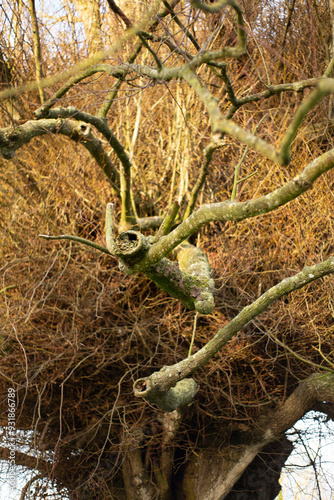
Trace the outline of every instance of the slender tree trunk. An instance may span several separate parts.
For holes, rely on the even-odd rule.
[[[35,4],[35,0],[29,0],[29,8],[31,16],[32,23],[33,39],[33,45],[35,65],[35,69],[36,79],[39,85],[39,92],[41,104],[44,104],[45,100],[44,91],[41,85],[40,86],[40,81],[43,77],[42,70],[42,66],[41,49],[39,31],[38,23],[36,13]]]

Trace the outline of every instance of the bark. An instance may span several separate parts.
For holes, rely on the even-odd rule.
[[[159,216],[147,216],[149,217],[138,218],[137,220],[137,224],[142,232],[150,229],[156,229],[161,225],[163,221],[163,217]]]
[[[124,483],[127,494],[127,500],[151,500],[156,498],[156,489],[154,485],[151,481],[142,459],[142,451],[139,447],[131,450],[126,453],[123,463],[123,473]]]
[[[170,413],[164,413],[157,417],[161,427],[161,452],[159,457],[154,456],[150,457],[151,461],[151,474],[148,473],[148,463],[147,456],[150,456],[150,450],[149,446],[145,446],[145,433],[143,429],[139,428],[134,428],[127,437],[127,447],[122,468],[127,500],[171,500],[175,497],[172,494],[172,481],[174,450],[173,442],[177,434],[182,418],[182,414],[178,411]]]
[[[280,492],[281,488],[279,481],[282,469],[287,459],[293,450],[293,444],[285,437],[279,441],[276,441],[265,447],[245,470],[240,478],[233,487],[229,494],[227,495],[226,500],[274,500]]]

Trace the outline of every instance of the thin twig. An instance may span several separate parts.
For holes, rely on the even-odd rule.
[[[89,246],[109,255],[111,255],[111,252],[105,247],[93,242],[83,238],[73,235],[66,235],[66,234],[58,236],[53,236],[40,234],[39,237],[50,240],[68,240],[77,242],[84,245]]]
[[[198,313],[197,311],[194,317],[194,322],[193,327],[192,336],[190,344],[188,353],[188,357],[190,357],[192,353],[192,350],[195,338],[196,331],[197,325]]]

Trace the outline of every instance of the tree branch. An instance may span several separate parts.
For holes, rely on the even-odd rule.
[[[103,135],[114,150],[119,159],[126,171],[131,170],[131,162],[124,148],[112,131],[105,120],[103,119],[85,112],[80,111],[75,107],[70,107],[64,108],[62,107],[50,109],[47,115],[47,118],[57,119],[58,118],[72,118],[79,121],[83,121],[92,125]]]
[[[242,11],[238,4],[233,0],[217,0],[213,3],[203,3],[202,0],[190,0],[193,6],[207,12],[212,13],[219,12],[223,7],[227,6],[231,6],[235,11],[237,15],[237,22],[238,36],[239,48],[244,49],[246,41]]]
[[[310,267],[305,267],[302,271],[295,275],[285,279],[268,290],[250,305],[246,307],[231,321],[225,326],[202,348],[198,352],[174,365],[168,367],[164,367],[158,372],[154,373],[148,377],[138,379],[134,384],[134,394],[150,401],[156,398],[157,405],[162,397],[163,397],[181,380],[185,379],[194,371],[207,362],[230,340],[248,323],[264,311],[276,300],[285,295],[303,287],[308,284],[326,275],[334,273],[334,257],[331,257],[325,261]]]
[[[267,420],[265,438],[276,438],[281,435],[290,428],[311,409],[314,407],[317,402],[321,402],[334,403],[334,372],[315,373],[301,382],[294,391],[275,413]]]
[[[196,92],[204,104],[209,114],[211,120],[212,132],[221,138],[222,134],[226,133],[235,137],[256,150],[263,155],[278,163],[282,163],[279,154],[274,147],[247,131],[243,129],[229,119],[224,118],[219,108],[218,99],[214,97],[205,85],[201,83],[195,72],[189,68],[189,64],[181,70],[181,75]]]
[[[36,121],[29,121],[22,125],[14,129],[10,127],[6,128],[0,129],[0,153],[6,159],[10,159],[14,157],[15,151],[31,141],[35,137],[47,134],[61,134],[66,136],[75,142],[82,144],[91,154],[103,171],[110,182],[115,193],[119,196],[120,192],[120,175],[112,163],[109,157],[104,150],[101,141],[92,135],[91,128],[85,123],[71,120],[53,119],[44,119]]]
[[[89,246],[109,255],[111,255],[111,253],[107,248],[89,240],[73,235],[66,235],[66,234],[58,236],[53,236],[40,234],[39,237],[49,240],[68,240],[76,242],[84,245]]]
[[[38,23],[36,13],[35,4],[35,0],[29,0],[29,7],[31,18],[32,23],[33,39],[33,48],[35,64],[36,81],[38,85],[39,92],[41,104],[43,104],[45,100],[44,92],[43,88],[40,84],[40,81],[43,76],[42,69],[42,64],[41,49],[39,31]]]
[[[176,228],[170,233],[153,245],[145,258],[140,264],[141,270],[146,266],[153,265],[206,223],[214,221],[225,221],[229,220],[240,221],[252,217],[268,213],[296,198],[306,191],[311,188],[316,179],[326,172],[334,167],[334,148],[317,158],[307,165],[304,170],[293,179],[281,187],[270,193],[255,199],[243,202],[236,202],[226,201],[219,203],[204,205],[192,214]]]
[[[124,229],[135,225],[136,221],[132,208],[131,197],[131,162],[123,146],[118,140],[109,127],[105,120],[85,112],[80,111],[74,107],[63,108],[61,107],[49,110],[48,114],[48,118],[71,117],[85,122],[94,125],[99,132],[102,133],[117,155],[121,163],[120,176],[121,215],[120,227]]]
[[[162,223],[153,239],[153,242],[151,239],[151,243],[157,241],[163,236],[167,235],[170,231],[177,215],[179,211],[180,207],[178,202],[174,202],[170,207],[165,216]]]
[[[99,72],[106,73],[117,78],[122,78],[127,72],[126,68],[121,66],[112,66],[108,64],[99,64],[87,68],[77,74],[73,76],[42,106],[35,111],[36,118],[45,118],[48,114],[53,105],[57,103],[71,88],[85,79]]]

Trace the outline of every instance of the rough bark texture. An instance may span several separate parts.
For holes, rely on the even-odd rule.
[[[142,272],[162,289],[178,299],[190,310],[194,309],[203,314],[210,314],[214,306],[213,294],[214,286],[214,282],[211,278],[211,269],[207,259],[203,251],[197,248],[192,245],[188,245],[180,251],[183,270],[182,272],[177,263],[171,261],[166,258],[161,259],[157,264],[148,268],[144,267],[140,269],[141,261],[145,259],[150,247],[149,240],[145,238],[142,234],[136,231],[130,230],[120,233],[115,241],[112,235],[112,229],[108,225],[112,223],[107,215],[106,224],[106,238],[108,242],[111,237],[110,243],[107,243],[109,251],[119,259],[120,268],[128,274],[132,274],[135,267]]]

